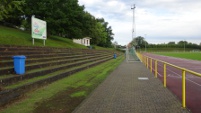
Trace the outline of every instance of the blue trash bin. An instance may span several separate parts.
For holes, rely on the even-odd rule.
[[[18,56],[13,56],[14,64],[14,69],[15,73],[20,75],[25,73],[25,61],[26,57],[22,55]]]
[[[114,52],[114,58],[115,60],[117,56]]]

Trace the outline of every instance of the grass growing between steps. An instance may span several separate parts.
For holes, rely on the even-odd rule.
[[[65,72],[71,71],[79,68],[87,66],[96,62],[89,62],[91,63],[86,63],[79,66],[66,69],[59,70],[46,75],[35,77],[31,79],[29,79],[22,81],[16,83],[12,85],[6,86],[5,89],[10,89],[25,85],[26,84],[27,84],[38,81],[44,79],[51,77],[56,76]],[[64,66],[66,65],[60,65],[60,67]],[[83,62],[85,61],[80,61]],[[56,69],[56,66],[55,67]]]
[[[123,56],[116,58],[106,62],[92,68],[82,71],[70,76],[58,81],[48,85],[30,93],[26,94],[24,99],[13,104],[2,110],[1,113],[28,113],[32,112],[37,113],[41,113],[45,112],[52,113],[69,113],[73,111],[90,93],[92,91],[108,76],[110,72],[111,72],[124,60]]]

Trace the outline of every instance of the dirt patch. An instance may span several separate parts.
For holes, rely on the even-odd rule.
[[[33,112],[34,113],[70,113],[87,97],[84,95],[73,97],[70,95],[74,93],[74,92],[78,92],[83,90],[87,90],[85,88],[81,87],[78,88],[71,88],[65,91],[60,92],[51,98],[49,98],[49,99],[39,103],[36,103],[36,107],[37,106]]]

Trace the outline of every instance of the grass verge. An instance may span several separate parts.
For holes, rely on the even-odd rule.
[[[196,60],[201,60],[201,56],[200,58],[201,54],[201,52],[160,52],[158,53],[154,53],[157,54],[167,56],[177,57],[178,58],[182,58]]]
[[[56,113],[54,112],[61,113],[72,112],[99,84],[108,76],[110,72],[114,70],[124,59],[122,55],[116,59],[111,60],[89,69],[82,71],[70,76],[58,81],[41,88],[35,91],[26,94],[24,99],[13,104],[2,110],[1,109],[1,113],[28,113],[32,112],[37,113],[41,112]]]

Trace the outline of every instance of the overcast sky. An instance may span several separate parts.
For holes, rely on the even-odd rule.
[[[118,44],[125,45],[129,43],[132,39],[132,30],[133,10],[131,10],[131,6],[134,4],[136,5],[135,12],[135,16],[136,36],[143,36],[148,43],[152,43],[156,44],[161,43],[167,43],[171,41],[177,42],[183,40],[194,43],[201,44],[201,0],[79,0],[79,4],[85,6],[85,10],[89,12],[97,18],[104,18],[109,24],[112,27],[114,35],[114,41],[118,41]]]

